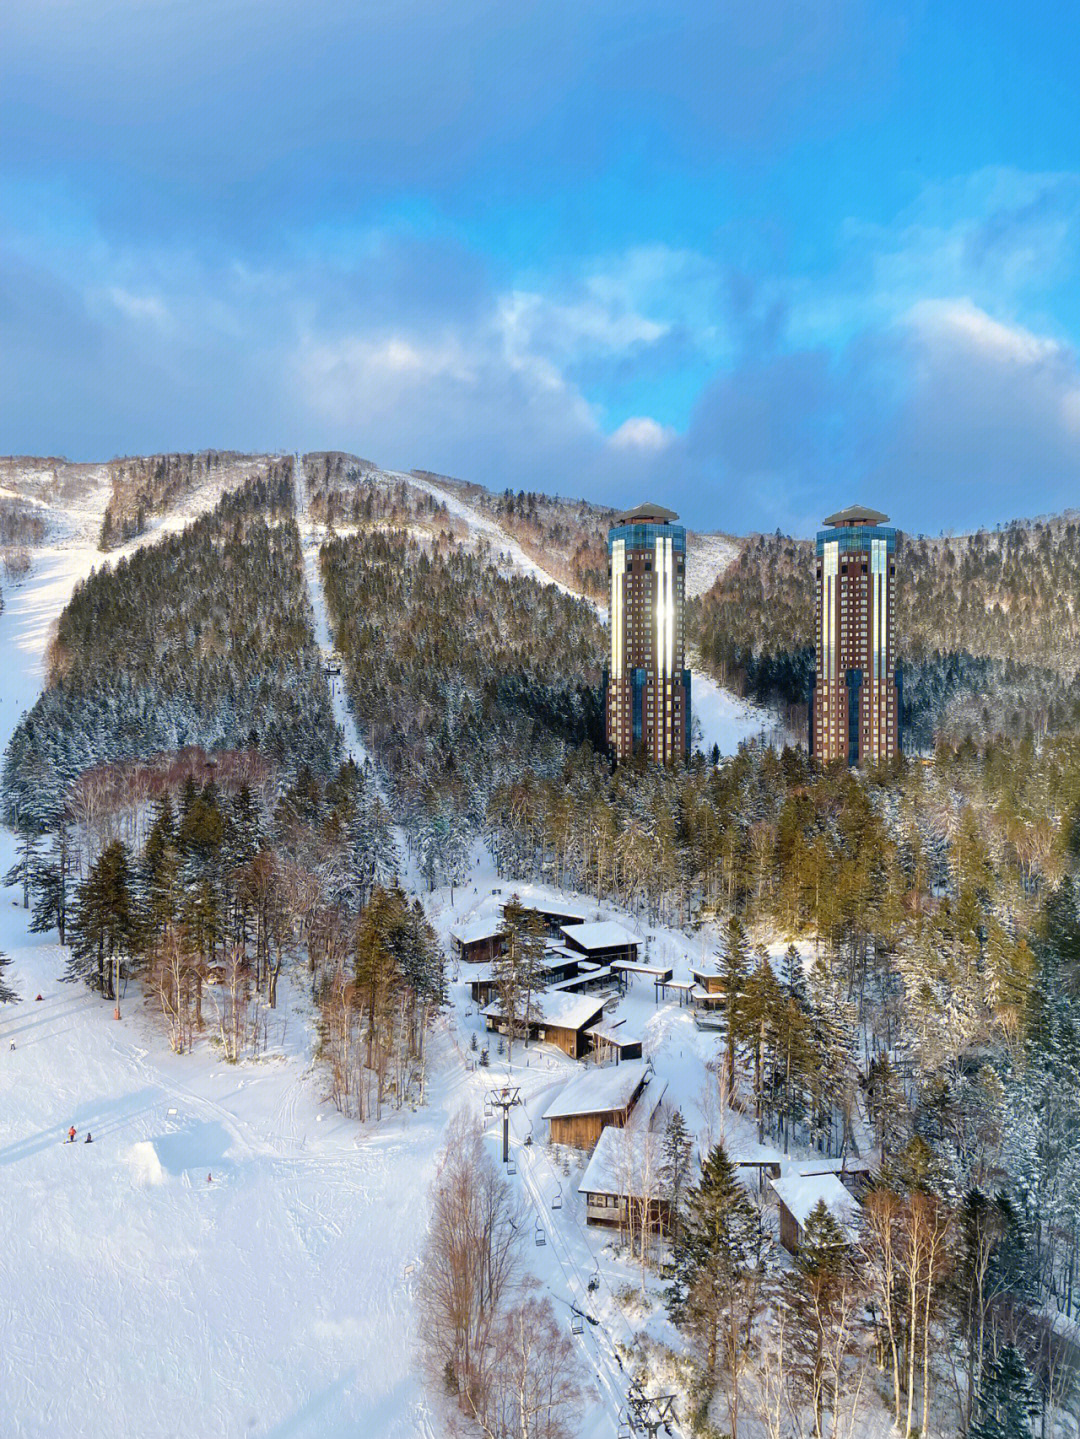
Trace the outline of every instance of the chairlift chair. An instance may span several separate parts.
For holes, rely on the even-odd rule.
[[[552,1201],[552,1210],[561,1210],[563,1204],[562,1195],[562,1187],[560,1183],[557,1192]]]
[[[584,1331],[584,1320],[582,1314],[574,1307],[571,1312],[571,1332],[575,1335],[582,1335]]]
[[[518,1173],[515,1160],[511,1158],[507,1160],[506,1171],[507,1175],[514,1176]]]
[[[546,1235],[542,1226],[537,1222],[535,1233],[535,1243],[537,1247],[542,1247],[546,1246]]]

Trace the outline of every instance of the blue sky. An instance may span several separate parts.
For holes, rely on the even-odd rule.
[[[1078,504],[1080,468],[1080,155],[1077,144],[1080,9],[788,0],[671,5],[669,0],[502,0],[9,0],[0,19],[0,451],[97,458],[169,448],[348,448],[390,467],[424,467],[502,487],[543,489],[622,504],[650,494],[700,528],[813,530],[822,513],[857,499],[883,507],[908,530],[973,527]]]

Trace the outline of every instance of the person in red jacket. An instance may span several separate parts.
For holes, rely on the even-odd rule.
[[[76,1135],[76,1130],[74,1124],[69,1128],[68,1135],[68,1142],[74,1142]]]

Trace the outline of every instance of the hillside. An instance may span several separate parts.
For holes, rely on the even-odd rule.
[[[188,509],[205,507],[205,503],[193,506],[191,500],[203,490],[215,501],[226,491],[236,488],[265,468],[269,460],[267,456],[251,456],[209,450],[198,453],[177,453],[113,460],[109,466],[111,491],[102,524],[100,548],[108,551],[144,533],[152,517],[162,515],[183,504]]]
[[[182,531],[101,568],[76,587],[60,618],[49,650],[46,687],[13,733],[3,763],[4,816],[48,827],[63,808],[65,795],[80,773],[104,764],[143,758],[195,744],[220,749],[259,748],[291,772],[306,763],[325,773],[340,748],[311,627],[298,536],[292,514],[292,461],[267,465],[263,474]]]

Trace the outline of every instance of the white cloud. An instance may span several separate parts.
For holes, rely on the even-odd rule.
[[[1037,335],[1023,326],[1006,324],[995,319],[967,298],[921,301],[912,306],[907,317],[908,322],[930,340],[951,340],[979,351],[989,358],[1031,366],[1063,357],[1063,347],[1052,339]]]
[[[108,299],[121,314],[130,319],[141,322],[148,322],[164,328],[171,322],[172,317],[169,308],[160,295],[150,294],[137,294],[126,290],[118,286],[113,286],[108,291]]]
[[[650,417],[630,417],[609,436],[608,443],[613,449],[657,453],[667,448],[676,439],[676,431],[670,427],[662,425]]]
[[[515,290],[499,299],[499,315],[504,331],[508,352],[538,351],[569,362],[595,355],[616,355],[655,343],[668,332],[668,323],[650,319],[623,306],[587,296],[575,302],[560,303],[542,294]]]

